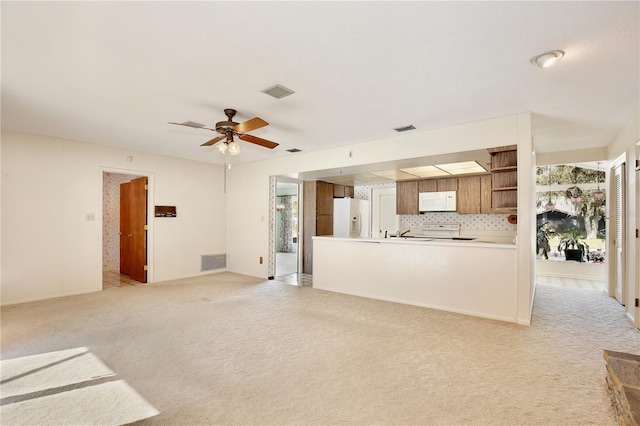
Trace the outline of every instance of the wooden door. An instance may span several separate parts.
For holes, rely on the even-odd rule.
[[[131,182],[120,184],[120,273],[122,274],[129,275],[131,270],[131,241],[130,218],[130,202]]]
[[[147,283],[147,189],[148,177],[142,177],[131,181],[130,202],[131,246],[131,260],[130,277],[135,280],[143,283]]]

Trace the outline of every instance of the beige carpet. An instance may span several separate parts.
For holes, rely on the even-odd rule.
[[[603,348],[640,354],[640,333],[625,319],[621,306],[602,292],[539,285],[534,308],[533,325],[529,327],[356,297],[225,273],[172,282],[110,289],[102,292],[2,308],[2,358],[6,360],[25,356],[85,347],[161,413],[138,424],[488,424],[616,424],[604,386],[605,366],[602,356]]]

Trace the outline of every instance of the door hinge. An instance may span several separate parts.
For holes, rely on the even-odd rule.
[[[147,231],[148,229],[148,225],[144,225],[143,230]]]
[[[148,186],[149,185],[145,184],[144,189],[147,190],[148,190]]]
[[[148,265],[144,265],[144,271],[148,271]]]
[[[639,238],[639,230],[637,229],[635,229],[635,237],[638,238]]]
[[[640,307],[640,299],[638,298],[636,298],[635,301],[635,307]]]

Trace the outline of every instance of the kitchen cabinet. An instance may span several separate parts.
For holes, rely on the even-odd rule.
[[[316,184],[316,213],[319,215],[333,215],[333,203],[334,191],[333,184],[325,182],[319,181]]]
[[[457,179],[457,184],[458,188],[457,193],[457,213],[462,214],[481,214],[481,176],[468,176],[466,177],[461,177]]]
[[[333,184],[333,197],[336,198],[346,198],[344,197],[354,198],[354,187],[345,185]]]
[[[491,156],[492,198],[492,210],[512,211],[517,210],[517,145],[511,145],[499,147],[487,149]]]
[[[480,214],[491,214],[495,213],[491,206],[492,197],[491,184],[492,178],[491,174],[480,175]]]
[[[333,235],[333,215],[323,214],[318,214],[316,220],[316,236],[322,236]]]
[[[419,193],[428,192],[436,192],[438,191],[437,180],[435,179],[426,179],[428,180],[423,180],[419,181],[418,185],[419,187]]]
[[[443,179],[437,179],[437,190],[438,192],[449,191],[457,191],[458,189],[458,178],[447,178]]]
[[[419,214],[418,207],[418,181],[398,181],[396,184],[396,214],[401,215],[415,215]]]

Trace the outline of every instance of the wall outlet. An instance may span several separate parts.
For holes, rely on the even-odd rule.
[[[87,213],[86,216],[86,221],[95,221],[95,214],[89,213]]]

